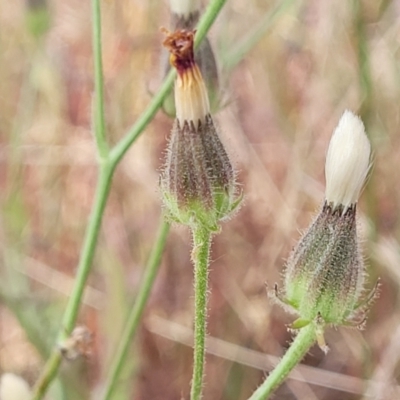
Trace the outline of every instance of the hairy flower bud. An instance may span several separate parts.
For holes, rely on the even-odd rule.
[[[353,311],[358,301],[363,288],[364,278],[364,267],[358,244],[356,224],[356,206],[354,205],[344,210],[343,206],[334,208],[326,202],[320,213],[300,241],[287,263],[285,278],[285,294],[286,298],[298,312],[302,320],[313,321],[319,314],[326,323],[341,324]]]
[[[294,328],[299,328],[313,321],[320,325],[325,324],[341,325],[352,322],[358,324],[364,321],[367,303],[359,304],[364,289],[365,271],[357,235],[356,212],[358,198],[369,168],[370,145],[361,120],[350,112],[346,111],[340,121],[331,139],[326,162],[326,199],[320,212],[314,221],[304,234],[288,259],[284,274],[284,288],[282,301],[300,317],[293,325]],[[320,345],[324,347],[323,341],[320,336]]]
[[[217,229],[218,221],[227,216],[238,204],[240,200],[236,194],[237,188],[235,180],[235,174],[224,147],[220,140],[210,112],[210,107],[206,87],[200,71],[194,59],[193,48],[194,31],[181,30],[174,33],[169,33],[163,44],[170,50],[170,62],[176,69],[178,73],[175,85],[176,118],[172,130],[167,155],[166,164],[161,179],[161,187],[166,207],[172,219],[184,224],[189,225],[201,223],[212,229]]]

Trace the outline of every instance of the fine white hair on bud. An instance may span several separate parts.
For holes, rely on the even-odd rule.
[[[29,386],[25,380],[18,376],[14,374],[10,373],[6,373],[1,376],[0,381],[0,400],[30,400],[32,395]]]
[[[342,116],[337,127],[332,136],[327,153],[325,170],[326,182],[326,201],[335,207],[339,206],[343,206],[345,210],[357,202],[367,174],[369,169],[371,148],[369,140],[366,135],[364,125],[360,118],[347,109]]]
[[[170,8],[173,13],[187,17],[192,13],[198,11],[200,8],[200,4],[199,0],[170,0]]]

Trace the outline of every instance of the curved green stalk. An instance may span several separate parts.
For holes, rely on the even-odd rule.
[[[63,343],[71,333],[75,325],[84,290],[91,268],[105,206],[109,195],[113,175],[116,167],[129,148],[144,130],[153,118],[172,86],[174,75],[173,71],[169,74],[159,91],[154,97],[147,108],[124,138],[109,152],[105,132],[103,88],[103,80],[101,60],[101,17],[100,0],[92,0],[93,28],[93,43],[95,70],[95,88],[94,133],[97,150],[100,157],[99,164],[100,168],[95,197],[81,253],[74,287],[70,297],[62,320],[62,324],[57,339],[57,344]],[[49,386],[57,374],[62,360],[61,354],[57,345],[53,350],[33,390],[33,400],[41,400],[46,393]],[[196,36],[196,45],[203,38],[211,26],[226,0],[214,0],[210,4],[199,24],[199,32]]]
[[[199,400],[202,396],[205,356],[205,343],[207,315],[208,281],[208,270],[211,241],[211,232],[205,227],[199,225],[192,228],[193,241],[192,260],[194,267],[195,310],[194,343],[194,351],[193,370],[191,392],[191,400]]]
[[[131,344],[132,338],[135,334],[142,314],[148,299],[152,287],[159,268],[161,258],[165,245],[169,230],[170,224],[163,219],[161,223],[155,244],[150,255],[134,305],[128,316],[125,328],[120,339],[119,344],[109,370],[109,374],[106,380],[104,395],[102,400],[107,400],[111,399],[117,384],[119,376],[129,353],[129,348]]]
[[[313,323],[308,324],[305,328],[301,328],[298,334],[289,348],[279,363],[262,384],[253,394],[248,400],[263,400],[268,399],[270,394],[281,384],[296,365],[299,364],[303,357],[315,342],[316,338],[315,327]]]

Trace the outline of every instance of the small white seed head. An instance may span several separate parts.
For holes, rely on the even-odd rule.
[[[18,376],[14,374],[10,373],[6,373],[1,376],[0,383],[0,400],[30,400],[32,395],[29,386],[25,380]]]
[[[336,207],[340,205],[344,206],[344,210],[357,202],[367,174],[370,166],[370,157],[371,149],[369,140],[367,137],[363,123],[359,117],[355,115],[350,111],[346,110],[340,120],[338,125],[333,134],[330,142],[326,159],[325,175],[326,177],[326,201]]]
[[[200,4],[199,0],[170,0],[170,9],[173,13],[187,17],[192,13],[199,10],[200,8]]]

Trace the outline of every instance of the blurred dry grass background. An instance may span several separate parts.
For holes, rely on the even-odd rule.
[[[279,2],[230,0],[209,35],[218,59],[226,106],[217,115],[221,133],[238,168],[246,197],[243,207],[215,239],[212,253],[209,328],[210,336],[205,400],[246,400],[268,371],[267,355],[282,355],[291,337],[284,326],[292,319],[267,301],[264,282],[279,282],[281,269],[302,228],[307,226],[323,199],[325,154],[329,138],[342,112],[347,108],[362,115],[375,150],[372,176],[360,203],[360,220],[371,285],[381,276],[382,294],[372,309],[366,330],[329,330],[326,339],[332,351],[325,357],[316,346],[303,362],[314,369],[303,369],[278,390],[275,399],[348,400],[368,398],[394,400],[399,398],[400,358],[400,230],[399,137],[400,71],[400,2],[395,0],[342,1],[296,1],[277,17],[270,18]],[[26,2],[0,0],[0,258],[0,372],[13,371],[32,382],[36,379],[54,337],[72,283],[93,194],[96,176],[95,152],[90,130],[92,83],[90,2],[48,0],[49,29],[39,36],[32,35],[32,15]],[[91,358],[85,361],[65,363],[62,371],[69,383],[52,390],[53,399],[97,398],[127,311],[133,301],[159,222],[161,210],[158,188],[158,172],[172,121],[161,112],[119,165],[103,222],[102,233],[80,321],[95,334]],[[115,399],[188,399],[192,354],[189,346],[192,322],[192,268],[190,262],[190,237],[187,229],[173,227],[156,282]],[[151,0],[103,1],[103,40],[108,134],[112,143],[122,136],[144,108],[160,81],[161,25],[169,26],[167,3]],[[254,41],[255,45],[243,52]]]

